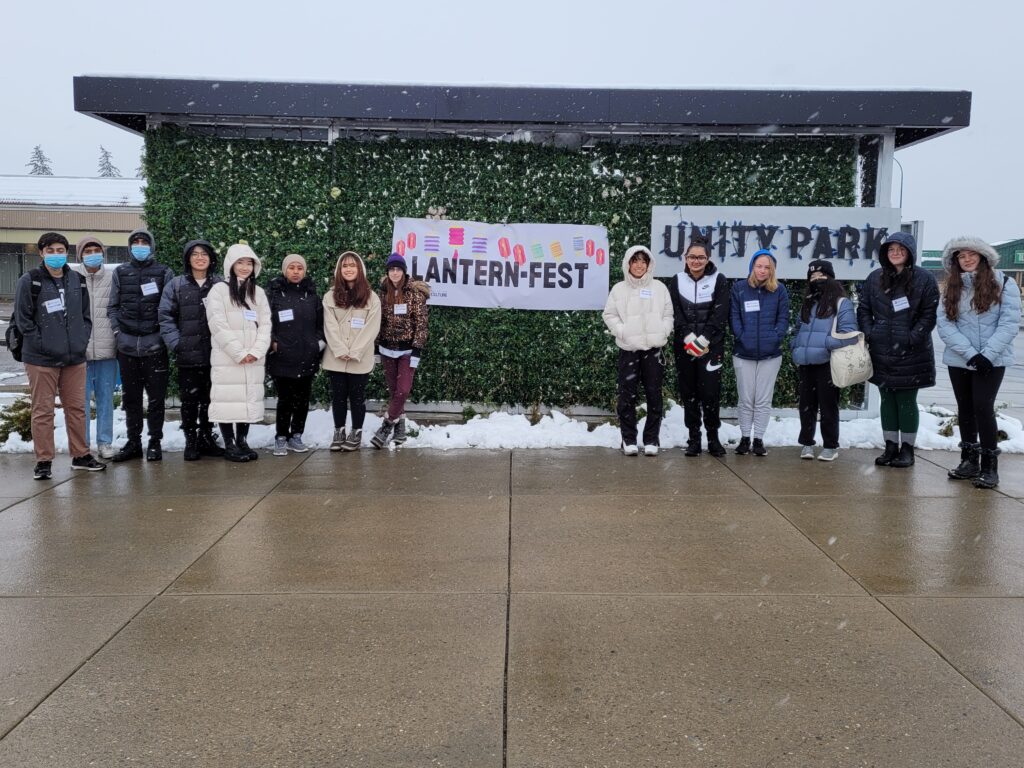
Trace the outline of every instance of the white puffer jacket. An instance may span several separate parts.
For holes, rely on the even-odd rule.
[[[669,291],[663,283],[654,279],[655,260],[648,248],[641,246],[634,246],[627,250],[623,260],[623,271],[625,278],[611,289],[603,314],[604,321],[620,348],[627,351],[638,351],[664,347],[673,328],[673,308]],[[629,262],[634,254],[644,252],[650,260],[647,271],[639,280],[629,275]]]
[[[229,283],[221,282],[211,288],[207,298],[206,314],[210,329],[212,346],[211,357],[211,403],[209,407],[210,421],[224,423],[252,423],[261,421],[264,415],[265,381],[265,358],[270,345],[272,320],[270,306],[263,289],[257,286],[255,290],[255,305],[250,311],[231,302]],[[257,277],[262,269],[260,260],[248,245],[233,245],[228,249],[224,266],[224,275],[230,276],[233,263],[240,258],[252,258],[255,266],[253,276]],[[240,361],[250,354],[257,358],[256,362],[242,365]]]
[[[113,359],[117,357],[115,336],[107,314],[113,282],[113,268],[105,264],[95,273],[89,273],[83,263],[70,264],[70,268],[82,275],[88,291],[92,318],[92,330],[86,353],[86,361],[93,361]]]

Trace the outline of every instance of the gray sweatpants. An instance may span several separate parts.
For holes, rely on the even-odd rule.
[[[763,438],[769,422],[775,383],[779,372],[782,360],[781,356],[760,361],[746,360],[734,356],[733,361],[736,377],[738,397],[737,407],[739,424],[742,436],[746,437]]]

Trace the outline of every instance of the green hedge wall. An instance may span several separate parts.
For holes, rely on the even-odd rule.
[[[649,243],[652,205],[852,206],[855,197],[856,141],[852,138],[780,138],[695,141],[684,145],[606,145],[580,150],[463,139],[365,141],[344,139],[330,145],[266,140],[232,140],[192,136],[174,128],[162,128],[146,134],[146,219],[157,240],[159,258],[180,273],[182,245],[203,236],[222,251],[233,242],[247,241],[264,260],[264,283],[277,273],[285,253],[304,254],[322,293],[326,290],[338,253],[349,248],[366,255],[372,281],[379,279],[390,247],[394,217],[426,217],[430,208],[443,207],[446,217],[459,220],[595,224],[609,229],[612,282],[621,280],[621,255],[629,245]],[[430,341],[413,390],[417,401],[449,400],[503,404],[591,405],[614,409],[616,349],[598,313],[437,308],[431,310]],[[776,391],[776,404],[795,403],[795,370],[785,362]],[[722,403],[735,403],[735,382],[727,365]],[[371,379],[371,398],[384,392],[379,375]],[[799,294],[803,284],[794,284],[790,293]]]

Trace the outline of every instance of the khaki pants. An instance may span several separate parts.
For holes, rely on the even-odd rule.
[[[85,437],[86,420],[85,409],[86,367],[84,363],[66,367],[50,367],[25,364],[30,385],[32,405],[31,425],[36,461],[52,461],[55,455],[54,428],[55,397],[59,395],[65,414],[66,428],[70,456],[76,458],[88,455],[89,449]]]

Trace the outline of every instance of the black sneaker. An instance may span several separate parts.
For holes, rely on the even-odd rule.
[[[143,456],[141,441],[137,440],[129,439],[113,457],[112,461],[116,463],[122,462],[139,458]]]
[[[753,442],[752,452],[754,456],[762,457],[767,455],[767,450],[764,444],[763,439],[755,438]]]
[[[98,461],[89,453],[84,456],[78,457],[72,459],[71,466],[73,470],[82,470],[95,472],[98,471],[103,471],[107,468],[106,464]]]
[[[150,439],[148,445],[146,452],[146,460],[151,462],[154,461],[162,461],[162,452],[161,441],[157,439]]]
[[[39,461],[34,468],[34,480],[46,480],[52,478],[52,473],[51,469],[52,465],[52,461]]]
[[[750,438],[746,436],[743,436],[734,451],[735,455],[747,455],[750,451]]]

